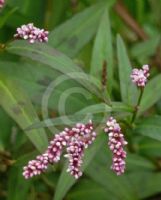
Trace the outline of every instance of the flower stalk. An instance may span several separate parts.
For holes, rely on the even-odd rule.
[[[137,104],[135,107],[135,109],[132,116],[131,123],[132,124],[133,124],[135,120],[138,113],[141,101],[142,97],[143,97],[144,89],[145,88],[140,88],[140,93]]]

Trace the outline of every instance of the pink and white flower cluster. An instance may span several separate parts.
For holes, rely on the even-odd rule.
[[[36,27],[35,27],[33,23],[30,23],[26,25],[22,25],[21,27],[17,28],[17,33],[13,36],[16,38],[21,38],[27,40],[31,43],[40,42],[48,42],[48,36],[49,32],[44,30],[45,29],[40,29]]]
[[[113,154],[113,162],[111,167],[113,171],[115,171],[117,175],[120,175],[124,173],[125,169],[126,162],[125,161],[126,155],[126,151],[123,149],[126,144],[127,146],[127,141],[125,141],[124,136],[122,133],[120,126],[117,122],[113,117],[110,117],[107,122],[104,131],[108,134],[109,138],[109,142],[108,143],[109,147]]]
[[[2,8],[4,6],[5,0],[0,0],[0,8]]]
[[[142,69],[138,69],[136,68],[132,70],[132,72],[131,76],[132,82],[133,82],[139,87],[145,87],[146,84],[149,76],[150,76],[149,71],[149,66],[147,65],[143,65]]]
[[[40,174],[46,170],[49,164],[53,164],[58,162],[63,151],[64,147],[66,147],[67,154],[66,152],[65,157],[69,158],[69,165],[67,171],[73,176],[77,179],[78,178],[82,175],[81,169],[82,161],[84,154],[84,150],[95,140],[96,136],[96,134],[93,129],[93,124],[90,120],[88,124],[77,123],[76,126],[70,129],[65,127],[64,131],[60,132],[60,133],[55,135],[55,137],[51,141],[46,151],[41,155],[37,156],[35,160],[33,160],[29,161],[28,165],[23,168],[24,170],[23,174],[26,179],[27,179]]]

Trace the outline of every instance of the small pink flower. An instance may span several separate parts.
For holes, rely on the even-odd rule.
[[[5,0],[0,0],[0,8],[4,8],[3,7],[5,3]]]
[[[17,32],[14,36],[14,37],[19,39],[20,38],[26,40],[27,40],[31,43],[40,42],[48,42],[48,33],[50,32],[43,30],[45,29],[40,29],[34,26],[33,23],[30,23],[26,25],[23,25],[19,28],[17,28]]]
[[[125,167],[126,163],[125,164],[126,153],[123,148],[127,143],[124,138],[124,136],[121,131],[121,127],[120,126],[113,117],[110,117],[106,124],[105,130],[106,134],[107,132],[109,137],[109,141],[108,143],[109,147],[113,154],[113,162],[111,168],[115,171],[117,175],[121,175],[125,171]]]
[[[145,87],[146,84],[149,76],[150,76],[149,71],[149,66],[147,65],[143,65],[142,69],[136,69],[136,68],[132,70],[132,73],[130,77],[131,77],[132,81],[133,82],[139,87]]]

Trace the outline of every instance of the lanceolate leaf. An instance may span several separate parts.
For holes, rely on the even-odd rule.
[[[140,199],[145,199],[156,194],[159,194],[161,191],[161,174],[160,172],[156,172],[144,171],[145,172],[136,171],[136,172],[129,174],[128,178],[131,183],[133,188],[135,191],[135,192],[139,198]]]
[[[57,76],[58,78],[61,74],[51,68],[49,68],[45,65],[42,65],[38,63],[14,62],[10,62],[2,61],[4,62],[0,62],[0,71],[4,73],[4,75],[8,77],[9,80],[11,78],[17,81],[21,84],[23,88],[30,97],[31,100],[35,103],[39,105],[42,103],[42,99],[43,95],[51,83],[57,81]],[[80,87],[81,91],[82,91],[81,85],[75,82],[70,80],[65,81],[62,78],[62,82],[56,87],[54,87],[52,93],[51,91],[50,99],[48,103],[48,108],[55,110],[58,110],[58,102],[62,93],[73,87]],[[85,99],[77,97],[72,94],[68,94],[68,101],[74,106],[70,106],[70,112],[74,112],[74,111],[86,106],[86,101],[83,101],[87,98],[88,98],[87,94],[82,96],[86,98]],[[68,112],[69,108],[68,106],[65,107],[67,107],[66,111]],[[78,89],[77,92],[79,93]]]
[[[66,166],[65,166],[62,172],[57,185],[55,195],[53,200],[62,200],[66,194],[72,186],[76,181],[73,177],[66,172]],[[85,155],[83,167],[83,172],[92,161],[98,151],[105,142],[104,137],[99,136],[94,143],[87,151]]]
[[[94,46],[93,51],[92,59],[91,64],[91,74],[93,75],[100,80],[102,79],[102,74],[104,69],[102,68],[106,68],[105,72],[107,73],[103,75],[103,76],[107,76],[107,84],[109,91],[111,90],[113,77],[113,56],[112,39],[110,23],[108,12],[108,11],[106,8],[105,11],[103,13],[100,23],[96,37]]]
[[[67,77],[70,77],[78,82],[88,89],[93,93],[94,93],[101,98],[101,94],[99,90],[99,81],[96,79],[91,78],[86,74],[76,65],[74,63],[71,59],[60,52],[47,45],[43,44],[37,44],[33,45],[29,44],[25,41],[16,41],[12,43],[6,48],[11,53],[23,56],[47,65],[56,70],[64,74],[65,74],[63,80],[67,79]],[[62,82],[62,78],[61,76],[61,80]]]
[[[130,183],[127,177],[126,178],[126,174],[121,176],[117,176],[114,172],[111,171],[109,162],[111,162],[111,157],[107,151],[105,155],[104,152],[104,147],[108,148],[106,147],[108,146],[103,146],[97,153],[95,157],[88,168],[85,171],[86,174],[91,177],[94,181],[98,183],[105,189],[110,193],[112,193],[114,197],[120,200],[124,199],[125,200],[136,200],[138,199],[135,194],[135,192],[130,184]],[[117,191],[116,193],[116,189],[117,187]]]
[[[0,100],[0,104],[5,110],[18,124],[22,129],[26,128],[26,127],[35,122],[39,120],[33,107],[30,101],[26,95],[20,88],[16,82],[9,80],[7,80],[1,73],[0,78],[0,96],[1,96]],[[46,135],[44,131],[40,129],[41,130],[34,130],[26,133],[29,138],[39,151],[43,151],[46,148],[47,144],[47,139]]]
[[[49,44],[67,54],[68,56],[73,57],[78,53],[81,48],[91,40],[95,33],[97,29],[101,15],[104,9],[105,4],[101,3],[100,3],[93,6],[78,14],[57,28],[50,34],[49,40]]]
[[[156,36],[152,38],[151,38],[148,40],[143,42],[139,42],[139,43],[134,45],[131,52],[133,56],[134,57],[138,59],[139,60],[145,60],[148,58],[146,57],[152,56],[154,55],[160,40],[160,34],[158,37]]]
[[[43,121],[35,123],[28,127],[26,127],[26,130],[30,130],[40,128],[53,126],[64,125],[69,125],[76,124],[78,122],[82,122],[87,123],[88,120],[93,118],[95,114],[101,113],[106,114],[106,115],[112,111],[111,107],[103,103],[99,103],[101,104],[96,104],[88,106],[72,115],[69,115],[57,117],[53,119],[46,119]],[[103,117],[100,117],[100,121],[102,118]],[[99,121],[99,118],[98,119]]]
[[[137,90],[133,83],[132,82],[130,78],[130,75],[132,70],[131,66],[126,50],[125,46],[121,37],[118,34],[117,39],[117,50],[118,62],[119,72],[120,84],[121,94],[122,100],[126,103],[131,104],[135,104],[137,99]]]
[[[69,115],[57,117],[53,119],[46,119],[43,121],[35,123],[26,128],[26,130],[30,130],[40,128],[48,127],[53,126],[64,125],[64,124],[68,125],[72,125],[78,122],[82,122],[86,123],[89,119],[93,118],[93,121],[97,123],[102,122],[103,116],[97,117],[96,114],[103,113],[104,116],[105,114],[107,118],[108,114],[110,115],[111,112],[122,113],[129,113],[133,112],[133,108],[124,104],[120,102],[112,102],[112,107],[109,106],[103,103],[91,105],[84,108],[72,115]],[[67,119],[69,120],[66,120]],[[104,121],[103,122],[104,124]]]
[[[26,196],[28,196],[28,192],[30,187],[32,183],[32,181],[30,180],[26,181],[22,175],[22,166],[20,167],[12,167],[9,173],[8,189],[7,194],[7,200],[15,200],[26,199]]]
[[[86,199],[99,200],[97,199],[106,200],[119,200],[116,198],[111,194],[107,191],[101,186],[93,181],[88,179],[81,179],[83,180],[79,180],[79,182],[77,184],[67,196],[66,199],[69,200],[79,200]]]
[[[129,112],[130,113],[134,111],[134,108],[133,107],[121,102],[112,102],[112,111],[115,112],[124,112],[122,113],[127,112]]]
[[[140,114],[142,113],[152,106],[159,100],[161,99],[161,75],[157,75],[156,77],[149,81],[146,87],[145,88],[145,92],[144,90],[143,96],[141,102],[139,115]]]
[[[161,141],[161,116],[152,116],[154,117],[149,117],[139,121],[135,128],[134,132],[135,134],[135,132],[151,138]]]

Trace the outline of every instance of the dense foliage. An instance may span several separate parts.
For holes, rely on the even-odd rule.
[[[161,77],[160,73],[161,67],[161,45],[160,41],[161,23],[161,0],[34,0],[0,0],[0,199],[13,200],[63,200],[82,200],[86,199],[99,200],[161,200]],[[33,176],[26,170],[23,174],[23,167],[34,158],[38,159],[33,161],[29,165],[40,166],[40,160],[44,160],[44,166],[40,169],[36,168],[38,176],[26,180],[23,175],[27,178]],[[112,158],[114,162],[118,161],[114,149],[118,145],[119,152],[124,155],[120,158],[123,168],[119,171],[113,163],[112,168],[116,173],[111,170]],[[78,156],[79,162],[77,168],[81,165],[81,170],[77,175],[73,170],[74,156]],[[69,143],[66,155],[70,163],[63,156],[59,160],[63,147]],[[92,139],[83,133],[92,133]],[[113,148],[113,142],[118,137],[117,144]],[[74,133],[69,142],[66,137]],[[73,155],[73,145],[76,149]],[[55,151],[57,157],[52,157]],[[48,166],[47,172],[42,173]],[[117,126],[117,131],[112,127]],[[126,169],[124,174],[125,163],[126,161]],[[84,137],[89,140],[84,141]],[[118,125],[114,119],[117,119]]]

